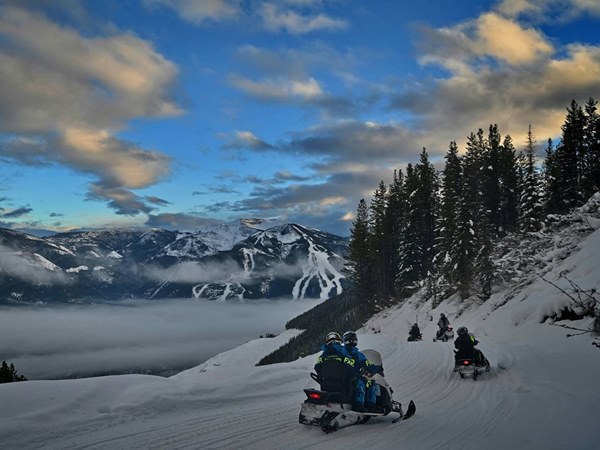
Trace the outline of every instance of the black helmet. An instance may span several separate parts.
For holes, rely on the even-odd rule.
[[[327,335],[326,340],[326,344],[335,343],[341,343],[342,341],[340,335],[336,332],[329,332]]]
[[[441,312],[440,317],[445,317],[445,315],[446,314],[442,313]]]
[[[343,341],[344,345],[349,346],[356,346],[358,342],[357,334],[353,331],[348,331],[343,334]]]
[[[460,335],[468,334],[468,330],[465,326],[458,328],[457,332],[459,336]]]

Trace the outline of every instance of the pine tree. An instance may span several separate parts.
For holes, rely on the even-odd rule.
[[[452,257],[452,249],[456,242],[458,231],[458,209],[463,193],[462,165],[458,153],[458,148],[454,140],[449,144],[449,149],[445,157],[446,161],[442,181],[442,191],[436,235],[436,263],[445,281],[450,284],[454,283],[455,279],[452,268],[454,264]]]
[[[481,144],[482,148],[482,192],[485,215],[494,233],[498,235],[503,223],[502,217],[501,192],[502,172],[501,162],[501,138],[497,124],[489,125],[488,137],[487,141]]]
[[[516,230],[518,226],[518,208],[520,196],[520,191],[519,186],[521,183],[518,176],[517,154],[513,144],[510,135],[506,135],[499,152],[500,160],[500,208],[501,210],[499,231],[501,235]]]
[[[600,191],[600,116],[596,107],[597,102],[591,97],[585,105],[585,117],[584,142],[585,152],[587,157],[585,161],[585,170],[582,178],[583,186],[582,186],[584,201],[596,192]]]
[[[28,379],[22,375],[18,375],[17,371],[11,362],[10,367],[5,360],[0,367],[0,383],[5,383],[25,381]]]
[[[540,195],[540,176],[536,169],[535,156],[536,152],[535,147],[535,138],[530,124],[527,135],[527,141],[523,157],[523,186],[521,192],[521,196],[519,210],[520,212],[519,217],[520,229],[523,231],[537,231],[541,228],[542,210],[542,205]]]
[[[351,230],[351,234],[349,248],[349,253],[345,269],[349,275],[349,279],[353,282],[360,295],[363,296],[371,294],[371,257],[369,245],[371,240],[369,228],[369,209],[365,200],[361,199],[358,204],[357,209],[356,219],[353,223]]]
[[[483,217],[479,227],[476,238],[479,250],[477,255],[475,267],[480,287],[480,291],[479,296],[481,300],[485,301],[491,297],[493,280],[495,271],[495,267],[491,257],[493,247],[492,238],[492,227],[489,223],[487,217]]]
[[[418,179],[417,189],[415,195],[415,206],[421,222],[420,231],[420,246],[422,250],[420,267],[421,266],[420,278],[427,276],[427,273],[433,271],[433,261],[435,249],[435,238],[436,218],[438,213],[439,201],[438,197],[439,183],[439,179],[436,170],[430,162],[425,148],[424,147],[420,156],[420,160],[415,169],[416,175]]]
[[[561,193],[562,200],[559,212],[564,213],[572,208],[581,204],[583,197],[581,187],[586,157],[586,150],[583,144],[584,140],[585,119],[583,111],[576,101],[572,100],[570,105],[567,109],[567,114],[565,122],[562,126],[562,139],[556,150],[556,157],[558,162],[559,172],[559,183],[562,188]]]
[[[395,283],[396,269],[399,264],[399,250],[401,239],[401,233],[405,226],[407,206],[406,196],[404,186],[404,177],[402,170],[394,171],[393,183],[389,186],[388,205],[386,212],[387,232],[389,235],[389,267],[393,269],[388,278],[388,292],[392,293],[395,288]]]
[[[546,150],[545,148],[546,155],[543,166],[543,198],[545,213],[548,214],[554,214],[559,212],[563,209],[562,195],[560,183],[560,170],[559,163],[553,143],[551,139],[548,138]]]
[[[483,206],[481,195],[481,175],[484,149],[483,142],[483,133],[481,128],[477,136],[473,132],[468,136],[466,153],[462,159],[463,175],[462,198],[458,206],[457,239],[452,249],[451,259],[454,263],[453,268],[453,278],[457,281],[459,294],[464,299],[470,295],[474,276],[474,265],[477,254],[476,239],[476,229],[475,224],[481,223]]]
[[[398,253],[399,264],[396,279],[396,284],[400,290],[411,286],[418,280],[422,270],[421,264],[422,260],[421,235],[421,219],[417,205],[418,177],[411,163],[409,163],[406,170],[405,188],[407,197],[407,208],[406,219],[401,235],[401,241]]]
[[[388,293],[386,288],[388,284],[387,280],[388,276],[389,262],[389,235],[387,232],[388,225],[386,212],[388,200],[387,188],[384,182],[380,181],[379,187],[375,192],[371,203],[370,210],[371,242],[369,246],[371,251],[372,269],[374,283],[373,287],[378,298],[381,298]]]

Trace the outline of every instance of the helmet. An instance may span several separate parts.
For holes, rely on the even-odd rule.
[[[445,317],[445,315],[446,314],[442,313],[441,312],[440,317]]]
[[[340,343],[342,342],[340,335],[336,332],[329,332],[327,335],[326,340],[326,344],[335,343],[333,342]]]
[[[468,330],[465,326],[458,328],[457,332],[459,336],[460,335],[468,334]]]
[[[357,334],[353,331],[348,331],[344,333],[343,337],[343,341],[344,345],[349,346],[356,346],[358,342]]]

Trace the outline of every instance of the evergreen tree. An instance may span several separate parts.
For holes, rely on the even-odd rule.
[[[561,187],[561,195],[562,201],[558,212],[565,213],[570,209],[581,204],[583,197],[581,187],[585,165],[586,157],[586,150],[583,144],[584,140],[585,119],[583,111],[576,101],[572,100],[570,105],[567,109],[567,114],[565,122],[562,126],[562,140],[556,150],[556,157],[558,161],[559,173],[559,184]]]
[[[28,379],[22,375],[18,375],[17,371],[11,362],[10,367],[5,360],[0,367],[0,383],[7,383],[14,382],[25,381]]]
[[[421,247],[421,219],[419,212],[417,201],[417,194],[419,181],[412,164],[409,163],[406,170],[405,188],[407,197],[406,207],[407,205],[406,219],[401,234],[401,240],[398,253],[399,264],[396,279],[396,284],[400,290],[411,286],[418,280],[422,270],[421,264],[423,251]]]
[[[542,205],[540,195],[540,178],[536,168],[535,157],[536,152],[535,147],[535,138],[530,124],[527,135],[527,141],[523,157],[523,186],[521,191],[520,208],[519,206],[520,216],[520,229],[523,231],[537,231],[541,228],[542,210]]]
[[[458,155],[458,148],[454,140],[449,144],[449,149],[445,157],[446,161],[442,181],[442,191],[438,222],[437,226],[436,253],[435,260],[445,281],[451,284],[456,280],[453,274],[453,269],[452,249],[457,240],[458,228],[458,209],[463,194],[462,190],[463,186],[461,161]]]
[[[401,239],[401,234],[405,224],[406,218],[407,204],[404,186],[404,178],[402,170],[394,171],[393,183],[389,186],[388,205],[386,212],[387,232],[389,235],[389,267],[393,269],[388,278],[388,284],[387,288],[390,293],[394,291],[395,285],[396,268],[399,266],[399,250]]]
[[[545,160],[543,166],[543,199],[545,212],[548,214],[555,214],[562,210],[563,206],[560,182],[560,170],[559,163],[553,143],[551,139],[548,139],[547,146],[545,150],[546,154]]]
[[[453,277],[457,282],[461,298],[465,299],[470,295],[473,281],[475,257],[477,256],[475,235],[476,231],[475,224],[481,223],[483,206],[481,196],[481,176],[484,146],[482,137],[484,132],[480,129],[478,135],[471,133],[467,139],[466,153],[462,159],[463,175],[462,198],[458,206],[457,239],[452,251],[451,259],[454,263],[453,268]]]
[[[500,162],[500,226],[499,231],[501,235],[517,229],[518,223],[518,208],[520,196],[520,191],[519,186],[521,183],[518,176],[518,172],[517,153],[512,142],[510,135],[506,135],[499,152]]]
[[[492,237],[492,227],[489,223],[488,218],[484,216],[478,230],[477,236],[476,236],[479,249],[476,260],[475,268],[480,287],[480,291],[479,296],[481,300],[485,301],[491,297],[493,280],[495,271],[495,267],[491,258],[492,248],[493,250]]]
[[[351,230],[351,234],[349,246],[349,253],[345,269],[349,275],[349,279],[353,282],[360,295],[366,298],[371,294],[371,257],[369,245],[371,241],[369,227],[369,209],[365,200],[361,199],[358,204],[357,209],[356,219],[353,223]]]
[[[585,170],[582,179],[583,186],[582,187],[584,201],[596,192],[600,191],[600,116],[596,107],[597,102],[591,97],[585,105],[585,118],[584,143],[586,158],[584,166]]]
[[[482,198],[485,214],[489,223],[495,234],[498,234],[503,224],[502,216],[501,199],[502,166],[501,153],[501,138],[497,124],[489,125],[488,138],[487,142],[480,142],[482,153]]]
[[[386,213],[388,200],[387,188],[384,182],[380,181],[379,188],[375,191],[370,208],[371,213],[370,215],[371,219],[370,223],[371,229],[370,235],[371,241],[370,245],[373,277],[373,287],[378,298],[381,298],[388,293],[386,287],[388,286],[389,254],[390,250],[389,245],[389,239],[387,215]]]
[[[439,183],[438,175],[432,164],[429,162],[428,155],[425,148],[423,148],[419,163],[415,168],[417,179],[417,189],[414,196],[414,203],[420,222],[420,246],[422,250],[421,257],[421,270],[419,274],[420,278],[427,276],[427,273],[433,271],[433,259],[434,255],[436,218],[438,213],[439,201],[438,197]]]

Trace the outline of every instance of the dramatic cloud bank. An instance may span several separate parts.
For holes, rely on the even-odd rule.
[[[91,37],[83,35],[73,29],[55,24],[43,15],[12,6],[3,6],[0,16],[0,78],[2,85],[0,92],[0,132],[9,134],[0,144],[0,157],[11,159],[25,165],[61,164],[98,178],[90,187],[89,198],[104,201],[119,214],[133,215],[154,209],[148,202],[129,191],[152,185],[170,174],[170,157],[158,151],[143,148],[115,136],[133,118],[174,116],[182,112],[173,99],[172,89],[178,69],[154,49],[150,43],[130,34],[116,34]]]
[[[192,367],[219,353],[265,334],[281,332],[288,320],[318,304],[318,300],[290,301],[259,301],[243,304],[234,304],[192,300],[169,300],[165,301],[129,301],[118,304],[24,308],[0,308],[0,355],[15,364],[19,371],[30,379],[74,377],[125,371],[142,371],[165,372]]]

